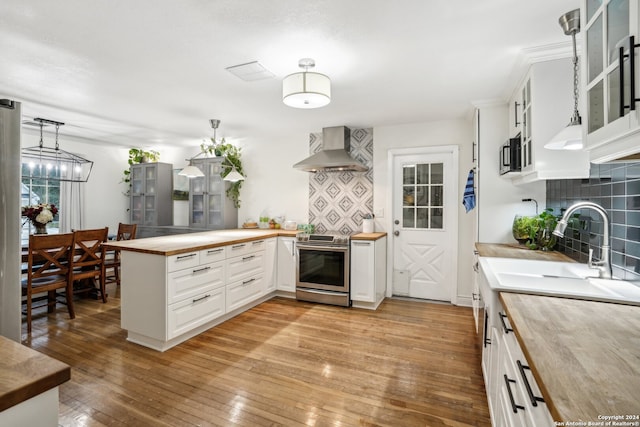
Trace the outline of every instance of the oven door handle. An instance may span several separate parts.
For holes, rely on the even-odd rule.
[[[330,246],[314,245],[310,245],[298,244],[296,245],[297,249],[308,250],[332,251],[337,252],[347,252],[349,248],[347,247],[349,246]]]

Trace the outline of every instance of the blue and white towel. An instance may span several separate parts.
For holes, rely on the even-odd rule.
[[[467,213],[475,207],[476,203],[476,199],[474,187],[474,179],[475,173],[473,168],[469,172],[465,189],[462,203],[465,207]]]

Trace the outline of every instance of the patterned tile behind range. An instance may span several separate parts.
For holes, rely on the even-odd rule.
[[[554,209],[554,214],[561,214],[570,205],[581,200],[588,200],[599,204],[608,212],[611,224],[610,236],[614,275],[623,279],[636,281],[640,280],[640,162],[630,162],[626,163],[592,164],[589,179],[551,180],[547,181],[547,207]],[[558,245],[558,249],[580,262],[587,262],[589,248],[594,249],[594,257],[600,257],[604,225],[599,215],[588,209],[578,210],[579,220],[575,224],[575,228],[569,227]]]
[[[345,234],[351,234],[362,230],[362,220],[365,215],[373,212],[373,129],[351,129],[350,155],[369,167],[368,172],[342,172],[320,173],[311,174],[309,182],[309,222],[316,225],[316,232],[324,232],[328,230],[337,230]],[[322,147],[322,133],[312,133],[310,137],[310,154],[316,154]]]

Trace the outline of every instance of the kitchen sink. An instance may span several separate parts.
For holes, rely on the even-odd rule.
[[[640,305],[640,287],[631,282],[615,279],[599,279],[597,270],[591,269],[585,264],[566,262],[481,257],[480,261],[482,268],[492,289],[499,291],[507,291],[542,295],[561,296],[607,302],[623,302],[627,304]]]

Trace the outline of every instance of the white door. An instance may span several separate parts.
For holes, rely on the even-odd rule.
[[[457,286],[457,239],[458,183],[457,147],[448,146],[444,147],[431,147],[420,152],[391,154],[393,158],[392,178],[393,248],[393,294],[426,299],[452,302]]]

